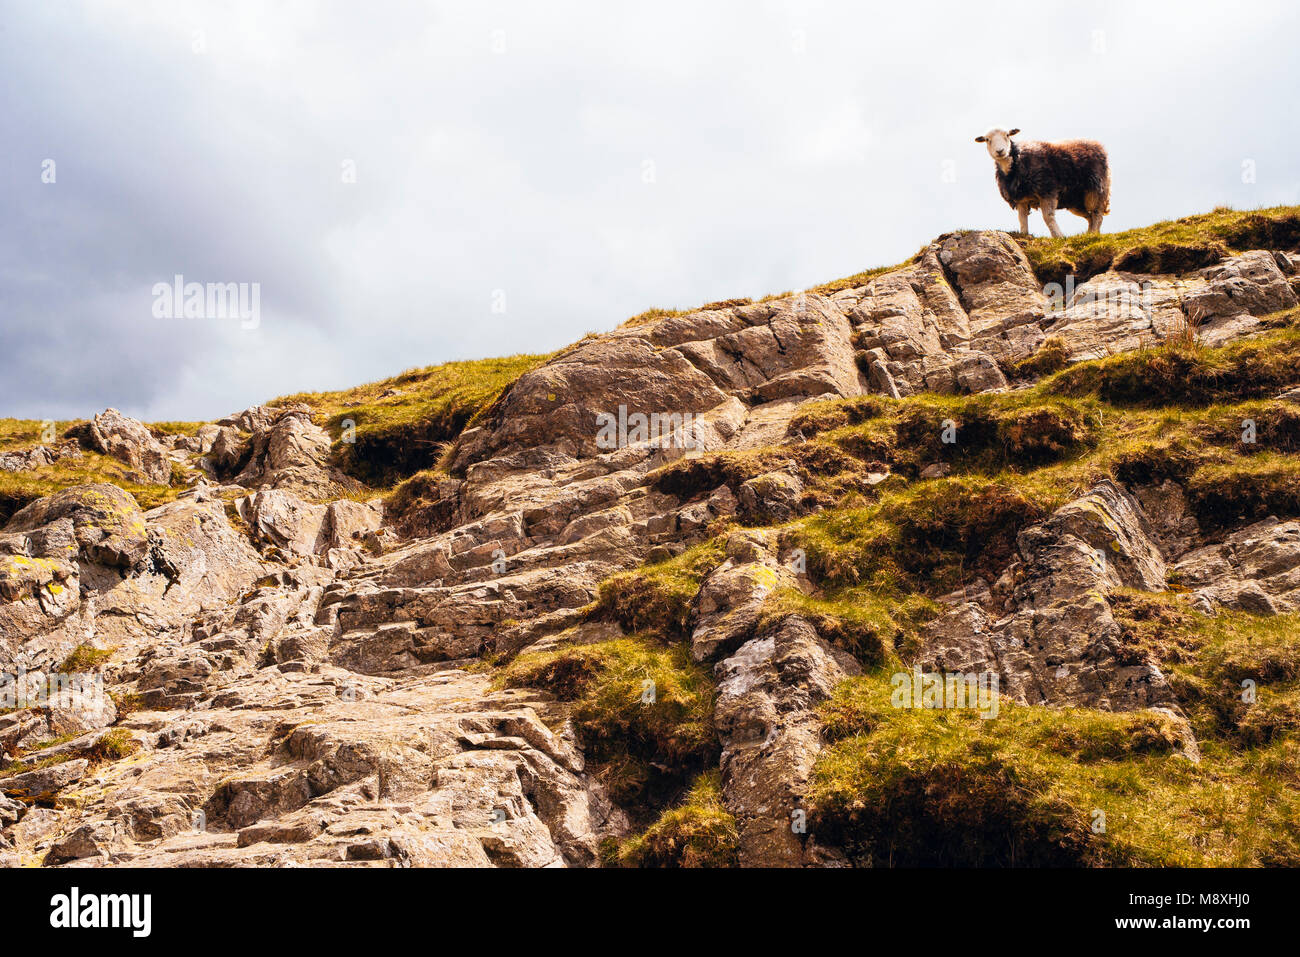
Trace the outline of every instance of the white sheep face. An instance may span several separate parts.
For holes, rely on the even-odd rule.
[[[988,131],[985,135],[977,137],[975,141],[985,143],[991,157],[1001,165],[1010,158],[1011,148],[1011,138],[1020,132],[1019,128],[1008,131],[1000,128],[995,128]]]

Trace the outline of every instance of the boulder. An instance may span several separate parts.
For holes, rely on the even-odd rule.
[[[802,511],[801,501],[804,490],[803,482],[796,476],[787,472],[770,472],[746,481],[740,485],[737,495],[741,515],[747,522],[755,524],[781,523],[795,517]]]
[[[325,497],[356,484],[333,470],[329,464],[332,444],[329,435],[312,421],[312,410],[303,404],[283,407],[257,407],[216,423],[221,429],[206,460],[216,474],[223,477],[237,470],[233,482],[246,488],[269,488],[285,490],[304,497]]]
[[[117,722],[118,712],[112,697],[106,692],[102,680],[91,675],[77,674],[68,677],[74,682],[69,685],[62,685],[47,698],[42,708],[51,737],[60,738],[70,735],[80,735],[90,731],[106,728]]]
[[[252,582],[267,571],[267,565],[251,545],[247,537],[232,526],[222,501],[200,495],[171,502],[145,513],[150,543],[150,554],[155,567],[167,579],[162,597],[170,604],[183,604],[188,611],[195,605],[232,600],[245,591]]]
[[[1218,265],[1202,270],[1200,275],[1206,281],[1184,298],[1183,309],[1188,316],[1205,327],[1212,328],[1214,324],[1245,315],[1255,317],[1297,306],[1298,300],[1272,253],[1264,250],[1255,250],[1231,258]]]
[[[1044,337],[1040,327],[1044,300],[1018,246],[1000,233],[976,233],[952,238],[923,250],[915,263],[867,282],[848,314],[854,324],[859,361],[870,389],[896,398],[927,390],[944,393],[972,393],[1007,388],[1007,383],[998,363],[1013,361],[1033,353]],[[1018,310],[1009,317],[1002,307],[1014,300]]]
[[[0,832],[19,822],[26,809],[26,805],[10,797],[6,794],[0,792]]]
[[[93,449],[129,465],[144,483],[169,484],[171,479],[171,462],[166,450],[143,423],[122,414],[111,407],[93,418],[86,431]]]
[[[547,448],[569,458],[590,458],[634,445],[637,457],[644,459],[670,445],[678,424],[690,416],[701,420],[681,432],[700,451],[724,444],[744,422],[746,407],[797,397],[859,394],[863,387],[854,357],[849,321],[830,299],[812,293],[763,302],[701,311],[630,326],[582,342],[520,378],[505,394],[486,425],[466,432],[458,442],[451,468],[454,472],[528,448]],[[601,415],[609,416],[615,426],[602,439]],[[646,436],[637,432],[637,415],[647,416]]]
[[[964,347],[971,338],[970,319],[962,306],[957,292],[948,281],[935,246],[925,249],[917,265],[884,274],[867,284],[849,314],[857,333],[855,339],[860,349],[880,349],[887,360],[903,361]]]
[[[640,337],[624,335],[598,338],[581,344],[535,370],[524,374],[507,392],[500,407],[499,423],[471,444],[463,439],[452,471],[464,468],[473,460],[528,446],[553,445],[570,455],[592,456],[600,452],[597,416],[602,413],[617,417],[622,406],[625,422],[632,415],[700,413],[722,402],[726,395],[705,373],[694,367],[678,349],[659,349]]]
[[[248,524],[256,540],[299,556],[313,556],[328,546],[328,531],[326,524],[329,517],[329,507],[305,502],[292,493],[278,489],[268,489],[237,501],[238,512]]]
[[[55,841],[50,847],[44,860],[45,866],[56,866],[75,860],[87,858],[107,858],[116,845],[121,843],[121,825],[115,820],[102,820],[79,825],[69,833]]]
[[[969,319],[970,337],[974,346],[995,355],[1010,357],[1033,354],[1042,333],[1024,339],[1013,331],[1025,325],[1038,323],[1044,318],[1047,302],[1043,290],[1019,244],[1006,233],[995,231],[972,231],[952,235],[942,240],[938,258],[957,291]]]
[[[216,434],[212,438],[208,453],[208,459],[215,468],[218,475],[228,476],[236,474],[245,466],[251,451],[248,441],[235,428],[228,426],[217,427]]]
[[[1045,333],[1063,343],[1069,362],[1095,359],[1152,345],[1185,330],[1188,321],[1182,307],[1182,298],[1188,288],[1186,283],[1152,277],[1105,272],[1072,289],[1072,294],[1063,299],[1063,309],[1052,314]],[[1194,285],[1199,286],[1200,280],[1192,280]]]
[[[794,570],[780,564],[766,538],[755,533],[737,532],[728,538],[728,558],[709,574],[701,588],[695,602],[695,617],[691,640],[691,656],[697,661],[705,661],[731,651],[753,636],[767,597],[776,589],[798,587]]]
[[[42,768],[0,778],[0,792],[29,802],[48,801],[63,788],[81,779],[89,770],[89,760],[82,758],[67,761]]]
[[[22,598],[33,598],[39,600],[56,597],[69,586],[70,580],[74,588],[77,571],[76,565],[65,561],[33,557],[22,554],[0,554],[0,602],[12,602]]]
[[[383,508],[346,499],[342,499],[331,503],[327,507],[327,531],[329,547],[338,548],[362,548],[367,534],[378,531],[383,525]]]
[[[114,485],[94,484],[69,488],[31,503],[13,515],[5,527],[6,533],[25,532],[40,552],[50,551],[56,544],[65,553],[58,557],[67,558],[75,548],[76,556],[87,562],[123,568],[133,567],[143,560],[148,550],[147,528],[137,502],[126,492]]]

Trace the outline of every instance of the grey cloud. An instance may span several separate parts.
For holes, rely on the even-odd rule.
[[[1094,136],[1109,145],[1115,174],[1113,230],[1229,204],[1241,207],[1300,202],[1296,129],[1288,117],[1297,73],[1289,47],[1298,15],[1285,3],[1208,4],[1004,5],[996,15],[962,3],[875,8],[851,3],[661,2],[649,6],[582,3],[412,4],[109,3],[54,5],[6,4],[0,43],[6,78],[0,101],[0,307],[0,416],[82,417],[110,404],[149,418],[209,418],[287,391],[347,386],[422,364],[507,352],[549,350],[645,309],[791,289],[904,258],[932,236],[958,227],[1013,227],[1014,216],[997,197],[987,157],[970,139],[992,124],[1015,123],[1035,137]],[[178,272],[193,280],[262,283],[262,327],[250,333],[218,320],[154,320],[149,289]],[[39,182],[43,158],[58,160],[58,183]],[[507,314],[492,313],[493,290],[505,290]],[[355,161],[356,184],[341,183],[342,161]],[[1033,36],[1017,36],[1006,24],[1033,21]],[[1258,181],[1242,183],[1244,160],[1254,160]],[[654,163],[654,183],[642,182],[644,162]]]

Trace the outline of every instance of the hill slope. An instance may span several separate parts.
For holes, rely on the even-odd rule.
[[[1040,241],[978,231],[941,236],[906,263],[786,296],[652,312],[554,354],[433,367],[349,392],[291,396],[214,423],[144,425],[112,412],[52,429],[66,439],[40,444],[42,424],[6,421],[0,431],[0,670],[14,677],[0,712],[0,861],[5,863],[546,865],[1293,864],[1300,862],[1300,344],[1297,210],[1210,214],[1127,234]],[[972,700],[906,708],[900,689],[937,694],[923,675],[968,676]]]

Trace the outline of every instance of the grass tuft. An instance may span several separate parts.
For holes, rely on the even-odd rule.
[[[627,867],[694,868],[734,867],[738,861],[739,834],[735,819],[726,809],[722,801],[720,775],[716,770],[698,776],[682,805],[664,812],[645,832],[625,842],[617,851],[617,863]]]
[[[646,638],[630,637],[611,641],[521,654],[503,670],[500,680],[507,687],[537,687],[573,702],[572,719],[584,745],[584,754],[598,766],[597,774],[616,802],[653,804],[680,784],[684,775],[699,771],[717,756],[718,745],[712,721],[714,687],[708,672],[692,661],[684,643],[666,648]]]
[[[375,487],[387,487],[419,471],[436,466],[445,447],[490,406],[517,377],[543,363],[550,356],[522,354],[508,357],[452,362],[407,371],[394,377],[345,390],[287,395],[271,402],[272,407],[306,403],[331,435],[336,462],[344,472]]]

